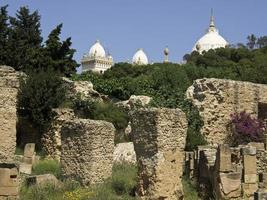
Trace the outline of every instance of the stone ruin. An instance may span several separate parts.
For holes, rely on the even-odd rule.
[[[12,160],[15,152],[16,146],[16,132],[17,112],[16,107],[17,99],[17,95],[19,84],[19,75],[13,68],[6,66],[0,66],[0,91],[1,89],[0,98],[0,162],[6,162]]]
[[[236,112],[240,112],[245,110],[255,116],[261,119],[267,119],[267,85],[257,84],[246,82],[209,78],[211,79],[201,79],[195,80],[192,86],[188,88],[187,93],[187,98],[192,100],[193,104],[198,108],[200,116],[201,116],[204,122],[201,132],[205,137],[209,144],[220,144],[227,143],[227,138],[229,131],[227,128],[229,123],[230,118],[230,114]]]
[[[199,187],[200,191],[201,190],[209,196],[214,196],[215,199],[254,199],[254,195],[256,200],[264,200],[263,196],[267,195],[267,151],[263,143],[250,143],[247,145],[241,145],[237,147],[230,147],[225,144],[221,144],[218,148],[210,146],[199,146],[198,150],[194,152],[186,152],[185,160],[185,170],[190,178],[197,178]]]
[[[75,119],[71,120],[66,120],[63,124],[61,130],[61,146],[62,150],[61,155],[61,161],[63,176],[67,178],[72,178],[80,181],[83,185],[87,185],[99,183],[103,182],[107,178],[111,176],[112,172],[113,161],[114,143],[115,129],[112,123],[104,121],[99,120],[81,119]]]
[[[137,191],[138,195],[146,199],[183,199],[183,190],[181,181],[183,161],[183,155],[185,146],[187,127],[187,122],[185,114],[180,109],[152,108],[148,109],[144,108],[135,111],[132,116],[132,121],[131,119],[134,148],[136,152],[138,168],[138,182]]]
[[[60,161],[61,153],[61,130],[62,126],[66,120],[72,120],[76,118],[73,110],[71,109],[66,108],[62,108],[60,109],[55,109],[53,110],[54,114],[54,119],[47,132],[43,134],[42,140],[41,138],[42,142],[43,149],[48,157],[55,159],[59,161]]]

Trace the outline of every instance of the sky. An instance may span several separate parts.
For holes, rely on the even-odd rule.
[[[143,48],[147,55],[150,62],[159,62],[163,61],[163,49],[168,46],[170,53],[169,60],[173,62],[180,62],[185,54],[190,52],[195,43],[205,32],[209,24],[211,9],[212,7],[215,18],[215,24],[221,35],[231,44],[235,44],[241,42],[246,43],[246,37],[253,33],[257,36],[267,35],[267,0],[42,0],[0,0],[0,6],[8,4],[9,15],[14,15],[20,6],[28,6],[31,11],[38,10],[41,17],[41,23],[42,35],[45,40],[52,29],[54,29],[58,24],[63,23],[61,39],[72,38],[72,47],[76,49],[75,58],[79,64],[83,54],[88,52],[90,48],[98,38],[107,51],[112,55],[115,62],[131,61],[132,57],[138,48]]]

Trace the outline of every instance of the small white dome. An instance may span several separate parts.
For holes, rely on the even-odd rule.
[[[97,40],[94,45],[90,48],[89,52],[89,56],[92,57],[104,57],[106,56],[105,51],[103,47],[98,40]]]
[[[132,63],[134,64],[141,65],[147,65],[148,63],[148,59],[145,53],[142,49],[139,49],[134,55],[132,59]]]
[[[227,46],[228,44],[228,42],[221,36],[216,28],[215,29],[214,19],[213,15],[211,16],[210,25],[206,34],[199,39],[196,43],[193,48],[193,51],[197,51],[201,53],[204,51],[207,51],[211,49],[214,49],[223,47],[223,48]]]

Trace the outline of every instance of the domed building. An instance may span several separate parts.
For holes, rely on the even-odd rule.
[[[90,48],[89,53],[84,55],[81,61],[82,66],[82,70],[83,72],[91,70],[91,71],[99,73],[103,73],[108,69],[112,67],[113,63],[113,59],[111,55],[106,55],[106,53],[103,47],[100,43],[99,40],[97,40],[94,45]]]
[[[139,49],[134,55],[132,59],[132,64],[137,65],[147,65],[148,63],[148,59],[144,51],[142,50],[144,49]]]
[[[218,30],[215,27],[214,17],[212,13],[211,15],[210,24],[206,34],[199,39],[194,46],[192,51],[197,51],[200,53],[204,52],[202,51],[207,51],[211,49],[214,49],[223,47],[223,48],[227,46],[228,44],[228,42],[220,35]]]

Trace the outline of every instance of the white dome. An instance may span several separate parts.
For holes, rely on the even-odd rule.
[[[227,46],[228,44],[228,42],[220,35],[216,29],[214,23],[214,19],[212,15],[209,28],[206,34],[197,41],[193,48],[193,51],[197,51],[201,53],[204,51],[207,51],[211,49],[214,49],[223,47],[223,48]]]
[[[106,56],[105,51],[103,47],[98,40],[97,40],[94,45],[90,48],[89,52],[89,56],[92,57],[104,57]]]
[[[148,63],[148,59],[146,55],[142,49],[139,49],[134,55],[132,59],[132,63],[134,64],[141,65],[147,65]]]

